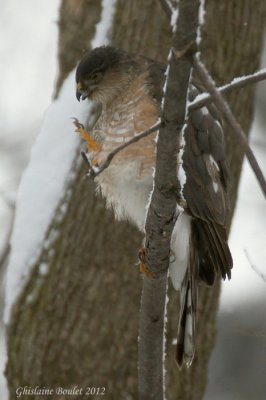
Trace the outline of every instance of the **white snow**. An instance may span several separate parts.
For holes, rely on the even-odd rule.
[[[204,100],[210,97],[210,95],[208,93],[204,92],[199,94],[198,94],[193,101],[189,102],[189,107],[193,106],[195,102],[196,103],[200,101]]]
[[[217,183],[213,181],[213,188],[216,194],[218,191],[219,187]]]
[[[174,9],[172,9],[171,20],[170,19],[170,24],[172,28],[172,31],[174,34],[177,28],[177,23],[179,12],[178,8]]]
[[[178,178],[180,185],[180,193],[183,200],[185,201],[184,199],[183,192],[184,186],[186,182],[186,173],[183,167],[183,157],[185,146],[185,139],[184,135],[186,127],[187,127],[187,123],[185,123],[182,128],[180,140],[180,149],[178,153]],[[187,117],[188,101],[186,104],[186,119]]]
[[[205,0],[200,0],[199,11],[199,23],[197,29],[197,35],[196,42],[198,46],[200,44],[202,39],[201,36],[201,29],[205,21]]]
[[[229,84],[222,86],[223,89],[229,86],[233,83],[237,83],[243,81],[249,77],[255,76],[259,77],[260,76],[264,76],[266,73],[266,68],[263,68],[254,73],[249,75],[243,75],[239,77],[234,78]]]
[[[58,99],[53,102],[46,113],[42,127],[32,150],[29,164],[23,175],[18,192],[16,213],[13,233],[11,239],[11,255],[8,267],[4,317],[5,323],[8,323],[12,306],[23,287],[30,272],[30,268],[37,259],[44,242],[45,235],[64,190],[65,185],[71,173],[71,166],[77,151],[80,141],[74,131],[74,127],[70,117],[76,117],[84,124],[89,111],[88,102],[78,102],[75,97],[75,73],[73,70],[64,83]],[[103,0],[102,17],[96,29],[96,34],[92,43],[94,47],[107,43],[107,36],[111,24],[115,0]]]
[[[39,273],[43,276],[47,275],[49,271],[48,264],[46,263],[41,263],[39,266]]]
[[[167,59],[168,62],[164,76],[165,76],[165,81],[163,87],[163,94],[161,102],[161,109],[165,108],[164,107],[165,101],[165,96],[168,82],[169,76],[170,65],[170,61],[172,54],[172,48],[170,48]]]
[[[7,272],[6,303],[4,320],[8,322],[12,304],[19,294],[29,274],[29,268],[37,258],[43,242],[49,224],[53,217],[54,211],[64,192],[64,186],[69,175],[72,162],[75,156],[79,141],[70,117],[74,114],[81,122],[85,122],[85,118],[88,111],[88,104],[78,103],[75,97],[75,89],[74,72],[72,72],[64,83],[58,99],[54,101],[47,111],[40,132],[32,149],[30,161],[23,175],[17,197],[17,205],[13,233],[11,239],[11,254]]]
[[[116,0],[102,0],[102,9],[101,18],[98,24],[97,24],[95,36],[91,43],[92,48],[108,44],[110,39],[109,38],[110,31],[112,24],[113,17],[115,9]]]
[[[235,84],[240,83],[240,82],[245,80],[250,77],[256,76],[257,77],[263,77],[265,81],[266,68],[263,68],[254,73],[249,75],[245,75],[238,77],[234,78],[233,80],[226,84],[218,87],[219,90],[222,91],[226,90],[229,87],[233,84]],[[204,92],[199,94],[198,94],[192,102],[190,102],[189,106],[192,106],[200,101],[208,99],[210,96],[208,93]]]

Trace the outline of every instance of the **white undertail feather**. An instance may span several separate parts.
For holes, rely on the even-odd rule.
[[[189,249],[188,266],[185,273],[184,279],[181,286],[180,297],[180,313],[177,336],[177,348],[176,359],[179,367],[181,368],[184,363],[188,368],[193,360],[195,352],[195,334],[196,318],[197,296],[197,287],[198,265],[198,259],[195,247],[192,242],[193,238],[191,234]]]
[[[178,218],[173,230],[171,242],[171,246],[172,254],[170,260],[169,270],[171,279],[174,287],[176,290],[180,290],[182,282],[183,282],[188,263],[189,251],[189,243],[191,228],[191,219],[186,213],[181,213]]]

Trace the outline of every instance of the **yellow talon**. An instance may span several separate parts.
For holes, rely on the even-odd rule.
[[[74,118],[74,122],[73,122],[76,128],[75,131],[76,132],[86,141],[88,151],[100,151],[101,149],[101,145],[96,142],[90,134],[86,131],[84,127],[78,120],[79,119]],[[97,162],[94,163],[97,164]]]

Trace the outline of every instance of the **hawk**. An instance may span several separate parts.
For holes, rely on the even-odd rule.
[[[209,105],[191,113],[184,135],[185,143],[183,154],[183,168],[187,178],[182,192],[186,203],[184,211],[178,218],[174,228],[171,240],[171,253],[169,269],[173,285],[180,293],[180,313],[177,340],[177,361],[179,366],[191,364],[195,351],[195,333],[197,290],[198,285],[201,281],[209,286],[213,285],[216,277],[231,278],[232,258],[228,245],[225,222],[228,205],[227,193],[228,173],[225,158],[223,131],[214,106]],[[76,96],[78,101],[88,99],[101,104],[101,114],[94,126],[91,137],[83,132],[84,137],[88,143],[88,157],[94,166],[101,165],[111,151],[156,123],[160,116],[160,109],[165,78],[166,65],[139,55],[133,55],[111,46],[103,46],[94,49],[85,55],[79,63],[76,72]],[[149,198],[153,185],[153,172],[155,165],[156,142],[155,133],[127,147],[116,155],[107,169],[95,178],[99,190],[106,199],[107,206],[113,208],[116,218],[130,220],[143,232]],[[190,102],[199,92],[199,86],[193,81],[190,87]]]

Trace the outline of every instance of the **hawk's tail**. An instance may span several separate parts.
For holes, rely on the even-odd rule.
[[[198,275],[199,262],[197,252],[195,246],[192,230],[190,240],[188,266],[181,286],[180,295],[180,314],[178,326],[177,340],[176,359],[178,366],[181,368],[184,363],[188,368],[192,363],[195,351],[195,340],[196,318],[197,299]]]
[[[177,338],[177,352],[176,357],[179,368],[183,365],[190,366],[194,357],[195,349],[196,316],[198,283],[202,281],[211,287],[214,283],[216,276],[220,276],[224,279],[231,276],[231,269],[233,264],[232,257],[227,242],[227,236],[224,228],[214,223],[207,223],[203,221],[198,222],[193,221],[189,242],[188,265],[184,278],[181,285],[180,296],[180,313]]]

